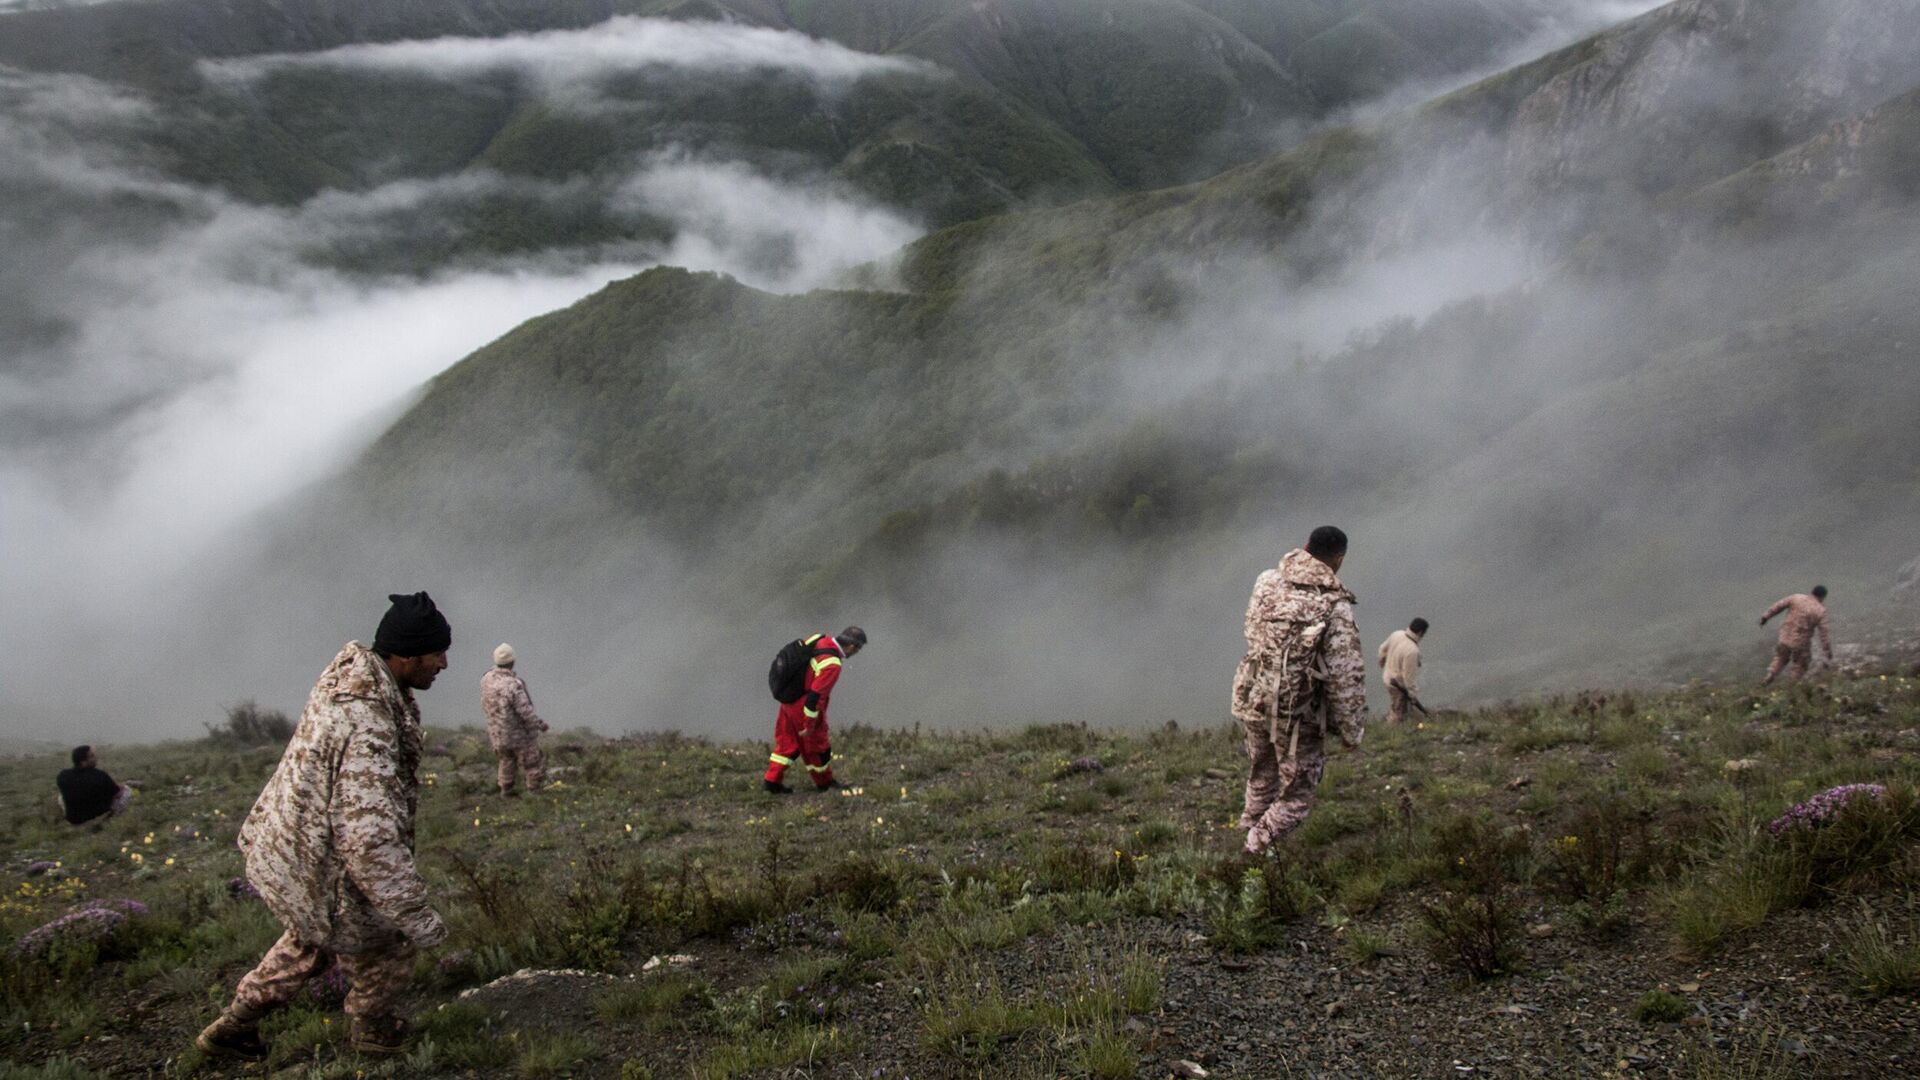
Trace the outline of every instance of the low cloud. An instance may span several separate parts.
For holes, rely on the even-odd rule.
[[[777,72],[811,78],[825,89],[846,84],[865,76],[892,73],[935,74],[939,69],[923,61],[868,54],[794,32],[716,22],[690,22],[622,16],[585,29],[548,31],[498,38],[444,37],[430,40],[347,46],[309,54],[286,54],[203,62],[201,68],[212,78],[246,81],[285,68],[331,68],[458,79],[514,72],[560,97],[589,94],[610,77],[651,70],[711,73]]]
[[[895,212],[863,202],[831,182],[819,179],[801,184],[770,179],[738,163],[689,160],[670,155],[656,159],[625,182],[615,196],[614,206],[674,220],[681,230],[659,261],[664,264],[729,272],[749,284],[781,291],[824,286],[855,267],[891,253],[920,236],[924,229]]]
[[[189,731],[238,680],[153,694],[159,642],[175,657],[204,643],[176,639],[179,613],[241,584],[222,581],[220,552],[254,529],[259,515],[341,468],[408,405],[424,381],[526,319],[563,307],[609,282],[665,261],[724,272],[766,289],[803,290],[824,286],[851,266],[880,258],[920,233],[916,223],[862,203],[824,178],[773,181],[738,163],[670,155],[636,162],[627,174],[555,183],[479,172],[320,195],[293,208],[255,205],[168,178],[144,164],[121,136],[146,116],[147,102],[85,79],[7,74],[0,81],[0,193],[0,236],[14,239],[0,253],[0,472],[8,553],[0,576],[0,709],[18,731],[55,731],[83,720],[101,735]],[[672,239],[618,241],[590,249],[492,257],[414,277],[341,270],[314,256],[404,227],[458,229],[458,207],[504,194],[535,204],[590,201],[612,215],[668,224]],[[79,653],[116,658],[94,675],[77,713],[63,657]],[[151,715],[187,698],[193,710]]]

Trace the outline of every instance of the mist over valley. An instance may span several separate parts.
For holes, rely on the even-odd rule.
[[[1346,527],[1363,636],[1431,618],[1428,693],[1447,704],[1738,671],[1759,653],[1748,609],[1824,580],[1841,627],[1899,623],[1894,573],[1920,552],[1920,326],[1909,295],[1920,238],[1920,27],[1911,3],[1200,2],[820,4],[285,4],[241,20],[199,0],[157,0],[0,16],[0,490],[4,490],[0,707],[15,734],[188,735],[244,697],[291,709],[341,641],[370,636],[387,592],[427,588],[454,620],[455,668],[424,703],[436,723],[478,719],[468,691],[496,641],[513,641],[550,717],[565,725],[747,736],[767,722],[760,671],[783,639],[856,621],[875,635],[843,691],[846,718],[885,727],[1213,724],[1223,715],[1251,579],[1324,521]]]

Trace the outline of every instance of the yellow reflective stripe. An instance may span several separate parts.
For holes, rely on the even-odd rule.
[[[786,766],[793,764],[794,759],[774,753],[769,755],[771,762]]]
[[[816,773],[829,771],[831,766],[825,765],[819,765],[807,764],[807,771]]]
[[[819,715],[819,711],[808,709],[803,706],[803,714],[808,718],[817,718]]]
[[[811,646],[825,636],[824,634],[816,634],[803,639],[803,644]]]
[[[817,676],[826,668],[830,666],[840,666],[843,662],[841,658],[836,656],[828,656],[812,661],[812,672]]]

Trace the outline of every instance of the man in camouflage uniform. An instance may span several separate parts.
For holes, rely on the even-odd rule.
[[[497,783],[502,796],[516,797],[516,770],[523,776],[527,790],[536,790],[543,785],[545,777],[544,756],[538,744],[538,737],[550,727],[535,711],[525,681],[515,672],[516,656],[511,645],[503,643],[494,650],[494,667],[482,677],[482,701],[488,736],[497,758]]]
[[[1762,685],[1769,685],[1787,664],[1792,663],[1791,678],[1797,681],[1803,677],[1811,661],[1811,649],[1813,637],[1817,629],[1827,663],[1833,664],[1833,654],[1824,599],[1828,593],[1824,586],[1816,585],[1809,593],[1786,596],[1769,608],[1758,622],[1763,626],[1776,614],[1787,613],[1778,634],[1776,650]]]
[[[1350,748],[1359,746],[1365,728],[1364,662],[1353,614],[1354,597],[1336,577],[1348,545],[1344,532],[1330,525],[1314,530],[1305,549],[1295,549],[1257,579],[1245,620],[1247,651],[1235,676],[1231,711],[1243,727],[1251,769],[1240,826],[1247,830],[1246,852],[1259,855],[1306,820],[1325,765],[1324,736],[1331,732]]]
[[[231,1004],[196,1040],[209,1053],[256,1057],[266,1052],[256,1032],[259,1019],[293,999],[306,982],[337,960],[350,984],[344,1007],[351,1021],[350,1045],[359,1053],[394,1054],[405,1050],[406,1026],[398,1013],[399,996],[409,981],[417,949],[440,945],[448,931],[429,901],[413,855],[422,733],[413,691],[427,689],[446,666],[451,629],[426,593],[394,596],[371,647],[349,641],[320,677],[281,761],[240,830],[248,879],[286,930],[254,970],[241,979]]]

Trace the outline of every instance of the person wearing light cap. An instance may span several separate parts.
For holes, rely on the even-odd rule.
[[[407,1026],[398,1009],[418,951],[444,942],[448,928],[430,902],[413,854],[423,730],[414,692],[428,689],[448,664],[451,628],[426,592],[393,596],[371,647],[348,641],[319,678],[278,766],[239,831],[247,878],[285,930],[258,965],[240,980],[231,1004],[195,1040],[200,1050],[211,1055],[259,1058],[267,1051],[257,1032],[260,1019],[292,1001],[308,981],[337,961],[349,982],[344,1009],[350,1020],[349,1046],[361,1054],[397,1055],[406,1049]]]
[[[538,745],[538,736],[550,727],[535,711],[525,681],[515,672],[516,656],[511,644],[502,643],[493,650],[494,667],[482,676],[482,702],[489,739],[497,758],[497,783],[502,796],[516,797],[516,771],[523,777],[527,790],[537,790],[545,781],[544,755]]]

